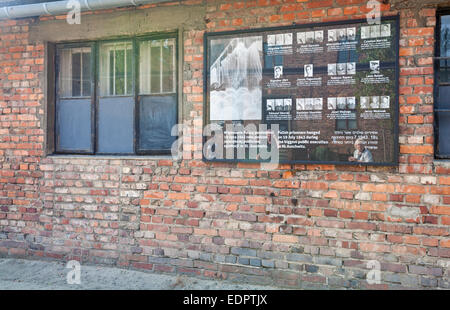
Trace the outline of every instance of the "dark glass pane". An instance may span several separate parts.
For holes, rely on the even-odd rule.
[[[446,83],[450,82],[450,60],[439,60],[439,83]]]
[[[172,127],[176,124],[176,113],[177,109],[176,104],[176,96],[172,95],[170,96],[142,96],[140,104],[140,114],[139,137],[140,135],[139,148],[142,150],[169,150],[176,138],[171,136]]]
[[[438,102],[437,104],[438,108],[450,108],[450,86],[440,86],[439,89],[439,93]]]
[[[450,112],[438,112],[437,115],[437,119],[439,132],[438,147],[438,155],[443,156],[450,156],[450,137],[449,139],[450,133]]]
[[[90,96],[91,94],[91,53],[82,53],[83,57],[82,62],[83,63],[82,74],[83,82],[82,80],[83,86],[83,92],[82,96]]]
[[[81,53],[73,53],[72,56],[72,96],[75,97],[81,96]]]
[[[124,95],[125,93],[125,50],[121,50],[117,49],[115,52],[115,95]]]
[[[159,46],[154,46],[152,47],[151,48],[151,92],[154,93],[160,93],[161,91],[161,86],[160,88],[161,82],[161,47]]]
[[[440,56],[443,57],[450,56],[450,15],[445,15],[447,16],[441,16],[441,25],[440,44]]]
[[[162,75],[163,81],[163,92],[173,92],[174,86],[174,69],[173,71],[174,64],[173,60],[174,56],[174,50],[172,45],[168,45],[164,47],[162,51],[163,55],[163,77]]]

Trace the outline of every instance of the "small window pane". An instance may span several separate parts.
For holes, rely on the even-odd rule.
[[[450,16],[441,16],[441,22],[440,45],[440,55],[438,56],[445,57],[450,57]],[[446,83],[450,82],[450,60],[439,60],[439,83]]]
[[[174,93],[175,89],[175,39],[165,39],[161,40],[144,41],[140,43],[139,51],[140,53],[139,65],[140,71],[140,94],[151,94]]]
[[[131,95],[133,90],[132,88],[133,82],[133,74],[132,57],[133,55],[131,42],[127,42],[121,43],[105,43],[100,46],[100,77],[99,81],[100,85],[100,94],[103,96]]]
[[[162,79],[163,92],[172,92],[174,88],[174,68],[173,70],[174,62],[174,50],[172,45],[165,44],[162,48],[163,60],[162,58],[163,64],[162,62],[163,68],[163,75]]]
[[[450,15],[445,15],[447,16],[441,16],[441,24],[440,45],[440,56],[443,57],[449,57],[450,55]]]
[[[114,65],[115,73],[115,95],[124,95],[125,93],[125,60],[125,50],[120,49],[115,51],[115,61]]]
[[[450,86],[440,86],[439,89],[439,93],[438,100],[437,104],[438,108],[445,108],[449,109],[450,107]]]
[[[77,97],[81,95],[81,53],[73,53],[72,56],[72,71],[73,69],[72,76],[72,96],[73,96]]]
[[[60,98],[83,97],[90,96],[91,92],[91,61],[90,63],[91,52],[91,48],[67,48],[65,49],[61,49],[59,55],[59,86],[58,93]]]
[[[438,154],[442,156],[449,156],[450,154],[450,139],[448,138],[450,134],[450,112],[438,112],[437,115],[437,119],[439,127],[438,151]]]

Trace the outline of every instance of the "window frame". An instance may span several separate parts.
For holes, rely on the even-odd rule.
[[[113,156],[134,156],[157,155],[171,155],[171,149],[165,149],[143,150],[139,148],[140,131],[140,95],[139,91],[140,75],[140,66],[139,43],[145,41],[168,39],[174,39],[174,62],[173,67],[174,83],[173,92],[156,94],[145,94],[145,96],[162,96],[173,95],[175,99],[175,104],[176,108],[175,115],[176,123],[179,123],[179,117],[180,87],[179,83],[180,67],[180,48],[179,35],[178,31],[154,33],[130,36],[111,37],[106,39],[90,40],[71,42],[55,43],[54,72],[55,81],[53,94],[54,94],[53,104],[55,108],[55,112],[50,117],[54,119],[53,130],[53,139],[54,147],[51,154],[74,155]],[[58,99],[60,66],[60,51],[65,48],[81,48],[83,47],[91,47],[91,135],[92,151],[84,151],[62,150],[57,148],[57,141],[59,133],[57,126],[57,103]],[[108,153],[98,152],[98,146],[99,104],[100,98],[119,98],[122,97],[134,98],[134,115],[133,138],[133,153]],[[128,42],[132,43],[132,61],[133,71],[132,92],[128,95],[112,95],[102,96],[100,90],[100,45],[106,43],[119,42]],[[85,99],[88,97],[79,97]]]
[[[54,115],[52,116],[54,120],[54,138],[54,154],[66,154],[89,155],[94,155],[96,147],[95,142],[96,131],[95,116],[96,111],[95,106],[96,91],[95,86],[95,63],[96,47],[94,42],[85,41],[87,42],[73,43],[67,43],[57,44],[55,49],[54,70],[55,77],[54,100]],[[68,97],[59,97],[58,92],[60,88],[60,60],[61,50],[71,48],[84,48],[89,46],[91,49],[91,94],[90,98],[91,110],[91,141],[92,151],[88,150],[70,150],[58,149],[58,121],[57,123],[58,108],[57,101],[61,99],[69,100],[72,99],[88,99],[88,96]]]
[[[438,102],[439,98],[439,92],[441,84],[440,81],[440,60],[442,60],[440,55],[441,51],[440,42],[441,44],[441,16],[450,16],[450,8],[446,8],[444,9],[438,9],[436,12],[435,40],[435,48],[433,70],[434,68],[434,79],[433,110],[433,122],[434,144],[434,155],[435,159],[442,160],[446,160],[450,159],[450,154],[439,154],[439,122],[438,113],[450,113],[450,108],[439,108]],[[444,57],[449,61],[450,61],[450,57]],[[448,86],[450,86],[450,83],[444,83]]]
[[[177,108],[175,112],[175,117],[178,122],[179,118],[179,110],[178,106],[179,102],[179,65],[180,61],[179,54],[179,50],[178,33],[171,32],[172,36],[165,33],[162,33],[144,36],[139,36],[135,38],[134,46],[137,59],[140,59],[140,43],[145,41],[156,40],[169,39],[173,38],[175,43],[174,50],[174,87],[174,91],[173,95],[176,99]],[[166,93],[162,92],[155,94],[140,94],[140,70],[139,61],[136,61],[135,68],[135,93],[136,97],[135,116],[135,120],[139,120],[140,118],[141,96],[160,96],[158,97],[166,96],[173,93]],[[140,121],[135,121],[135,155],[171,155],[171,150],[139,150],[140,132]]]

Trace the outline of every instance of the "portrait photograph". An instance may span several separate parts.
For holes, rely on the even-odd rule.
[[[379,96],[372,96],[371,99],[370,107],[373,109],[378,109],[379,107]]]
[[[356,74],[356,63],[354,62],[349,62],[351,63],[347,63],[347,74],[352,75]]]
[[[315,42],[318,43],[322,43],[323,41],[323,32],[324,34],[323,30],[319,30],[321,31],[315,31]]]
[[[297,44],[306,44],[306,36],[305,32],[298,32],[297,35]]]
[[[314,110],[322,110],[323,108],[323,98],[314,98],[313,105]]]
[[[337,108],[341,110],[346,109],[346,97],[338,97],[337,100]]]
[[[356,28],[354,27],[350,28],[347,28],[347,39],[350,41],[354,41],[356,38]]]
[[[338,41],[345,41],[347,39],[346,28],[342,28],[337,31],[338,35]]]
[[[279,45],[284,45],[284,34],[277,34],[275,35],[276,37],[276,45],[281,46]]]
[[[391,25],[387,23],[381,25],[380,36],[383,37],[387,37],[391,36]]]
[[[305,101],[305,110],[312,110],[313,108],[313,99],[311,98],[306,98]]]
[[[361,27],[361,39],[369,39],[370,37],[370,26],[363,26],[365,27]]]
[[[292,45],[293,42],[292,33],[285,33],[284,36],[284,45]]]
[[[347,64],[345,63],[339,63],[337,64],[337,68],[336,70],[338,75],[344,75],[346,74],[346,70]]]
[[[380,108],[385,109],[389,109],[390,105],[390,96],[381,96]]]
[[[284,100],[282,99],[275,99],[275,111],[284,111]]]
[[[376,74],[380,72],[380,61],[378,60],[373,60],[375,61],[370,61],[370,70],[372,74]]]
[[[333,76],[337,75],[336,74],[336,64],[334,63],[332,64],[328,64],[328,75]]]
[[[360,103],[361,109],[368,109],[370,108],[369,103],[369,97],[363,96],[365,97],[360,97]]]
[[[355,109],[356,107],[356,101],[355,97],[347,97],[347,109]]]
[[[337,40],[336,34],[336,30],[334,29],[330,29],[332,30],[328,30],[328,42],[336,42]]]
[[[370,33],[371,31],[370,37],[373,38],[378,38],[380,35],[380,25],[373,25],[371,26],[370,27]]]
[[[266,110],[268,111],[272,111],[276,110],[274,108],[274,100],[272,99],[267,99],[266,104]]]
[[[296,110],[300,111],[305,110],[305,102],[304,98],[297,98],[296,101]]]
[[[292,107],[292,99],[288,98],[286,99],[284,99],[284,111],[290,111]]]
[[[267,42],[268,46],[272,46],[276,45],[276,36],[274,35],[268,35],[267,38]]]
[[[306,64],[308,65],[304,65],[304,76],[307,77],[313,77],[313,64]]]
[[[306,42],[307,44],[311,44],[314,43],[314,39],[315,35],[313,31],[309,31],[311,32],[306,32]]]
[[[328,110],[335,110],[336,108],[336,97],[330,97],[328,98],[327,99],[327,106]]]
[[[274,77],[275,79],[279,79],[282,78],[283,72],[283,66],[275,66],[274,69]]]

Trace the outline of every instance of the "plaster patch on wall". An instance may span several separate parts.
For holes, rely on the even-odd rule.
[[[386,215],[387,215],[394,218],[409,219],[414,219],[418,218],[420,213],[420,209],[419,208],[406,206],[404,207],[390,206],[386,211]]]

